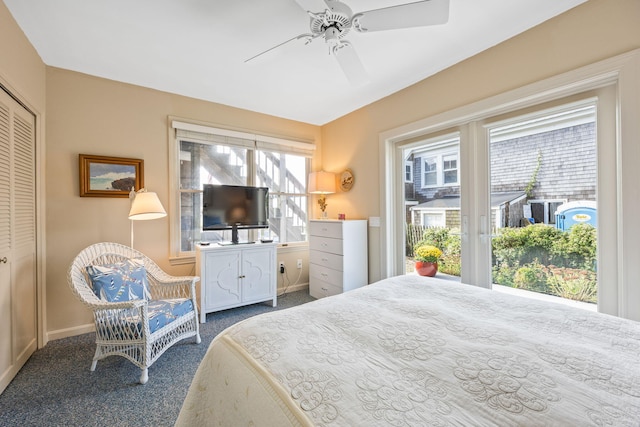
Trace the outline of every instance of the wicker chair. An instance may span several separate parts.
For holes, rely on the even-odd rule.
[[[195,336],[196,343],[201,343],[196,302],[195,284],[200,278],[191,276],[179,277],[170,276],[163,271],[150,259],[137,250],[117,243],[98,243],[85,248],[75,258],[68,270],[68,282],[76,296],[93,311],[96,331],[96,349],[90,371],[95,371],[98,360],[113,355],[125,357],[143,370],[139,382],[144,385],[148,379],[148,368],[171,346],[182,339]],[[135,299],[117,302],[109,302],[97,296],[90,283],[86,266],[107,266],[125,262],[132,259],[143,265],[149,286],[149,298]],[[148,307],[150,302],[164,304],[182,304],[187,312],[178,316],[153,332],[150,326],[150,311]]]

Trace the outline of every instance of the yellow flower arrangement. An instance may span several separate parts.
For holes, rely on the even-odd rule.
[[[438,261],[442,255],[442,251],[438,248],[434,246],[428,245],[423,245],[415,249],[415,260],[425,262],[438,262]]]

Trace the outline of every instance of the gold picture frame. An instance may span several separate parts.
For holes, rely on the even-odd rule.
[[[340,187],[341,191],[345,192],[350,191],[354,183],[354,177],[353,172],[349,169],[347,169],[341,173],[339,183],[340,181]]]
[[[132,186],[136,192],[144,187],[144,164],[142,159],[137,159],[79,154],[79,167],[80,197],[117,197],[128,198]]]

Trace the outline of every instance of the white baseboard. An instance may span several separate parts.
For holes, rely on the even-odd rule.
[[[298,291],[306,289],[308,289],[309,285],[308,283],[302,283],[304,284],[293,285],[286,287],[282,288],[278,288],[278,295],[282,294],[285,290],[284,294]]]
[[[47,339],[48,341],[60,339],[78,335],[94,332],[95,330],[95,325],[92,323],[78,326],[70,328],[61,329],[53,331],[49,331],[47,334]]]

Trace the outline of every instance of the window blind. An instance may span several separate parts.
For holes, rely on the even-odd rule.
[[[174,120],[171,125],[176,131],[176,137],[178,138],[218,144],[225,144],[269,151],[279,152],[299,155],[309,158],[313,157],[316,147],[313,143],[292,140],[226,129],[218,128],[197,124],[182,122]]]

